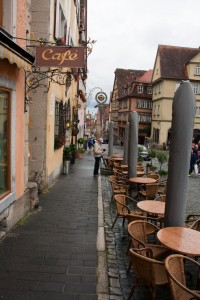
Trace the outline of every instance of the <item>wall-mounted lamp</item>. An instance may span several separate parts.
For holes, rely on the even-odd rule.
[[[70,120],[67,120],[66,123],[66,130],[69,130],[71,126],[71,124]]]
[[[157,121],[158,126],[160,123],[160,121]]]

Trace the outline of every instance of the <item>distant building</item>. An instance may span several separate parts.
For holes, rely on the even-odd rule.
[[[194,123],[194,141],[197,142],[200,138],[200,48],[192,48],[160,45],[159,44],[155,61],[152,79],[153,93],[152,99],[153,103],[152,116],[152,127],[151,140],[156,143],[161,144],[170,142],[172,114],[172,104],[175,92],[177,88],[182,80],[189,80],[192,85],[196,100],[196,113]]]
[[[150,136],[151,119],[152,111],[152,86],[151,84],[152,70],[147,71],[143,70],[120,69],[116,69],[114,82],[113,89],[111,96],[110,107],[110,121],[113,121],[114,126],[114,142],[117,143],[124,137],[125,129],[128,119],[130,111],[137,111],[138,115],[139,127],[139,142],[144,144],[145,137]]]

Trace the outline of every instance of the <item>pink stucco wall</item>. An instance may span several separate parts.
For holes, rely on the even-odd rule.
[[[16,34],[17,32],[17,37],[24,38],[26,38],[27,20],[27,0],[18,0],[17,3],[17,27]],[[26,46],[26,41],[22,40],[17,40],[17,42],[21,47],[25,48]]]
[[[10,64],[7,59],[2,59],[4,60],[0,60],[0,64],[1,76],[7,78],[16,82],[16,114],[15,119],[16,121],[14,125],[15,131],[15,139],[16,143],[14,145],[14,138],[11,143],[15,150],[15,159],[16,157],[15,165],[16,173],[15,177],[16,187],[16,199],[23,195],[24,191],[24,134],[24,70],[17,68],[16,64]],[[13,120],[11,114],[11,122],[14,122],[14,117]],[[15,104],[11,102],[11,107]],[[12,99],[12,94],[11,97]]]

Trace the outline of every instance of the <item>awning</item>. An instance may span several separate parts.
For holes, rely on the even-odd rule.
[[[2,45],[0,45],[0,59],[8,59],[11,64],[17,64],[18,68],[22,68],[26,71],[31,71],[31,64],[17,54],[16,54],[10,49],[8,49]]]
[[[31,71],[31,67],[34,61],[34,57],[24,49],[14,42],[12,36],[11,36],[4,30],[0,26],[0,59],[8,59],[8,61],[12,64],[16,63],[15,64],[19,67],[17,68],[22,68],[26,71]]]

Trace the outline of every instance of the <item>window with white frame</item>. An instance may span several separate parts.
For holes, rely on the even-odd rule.
[[[66,41],[69,42],[69,37],[67,37],[67,20],[66,20],[62,6],[60,2],[60,0],[57,0],[56,5],[56,12],[54,34],[56,39],[59,38],[63,38],[63,39],[66,44]]]
[[[200,75],[200,66],[196,66],[195,69],[195,75]]]
[[[196,107],[195,117],[200,117],[200,107]]]
[[[151,101],[143,100],[137,100],[136,105],[137,108],[152,109],[152,102]]]
[[[151,86],[147,86],[147,94],[152,94],[152,87]]]
[[[139,114],[138,117],[138,121],[142,123],[150,123],[151,121],[151,115],[143,114]]]
[[[199,94],[199,85],[198,84],[194,84],[193,87],[194,94]]]
[[[11,35],[14,36],[16,36],[16,29],[17,11],[17,1],[15,0],[0,0],[0,26]]]
[[[138,85],[137,88],[137,92],[139,93],[143,93],[143,86],[142,85]]]

